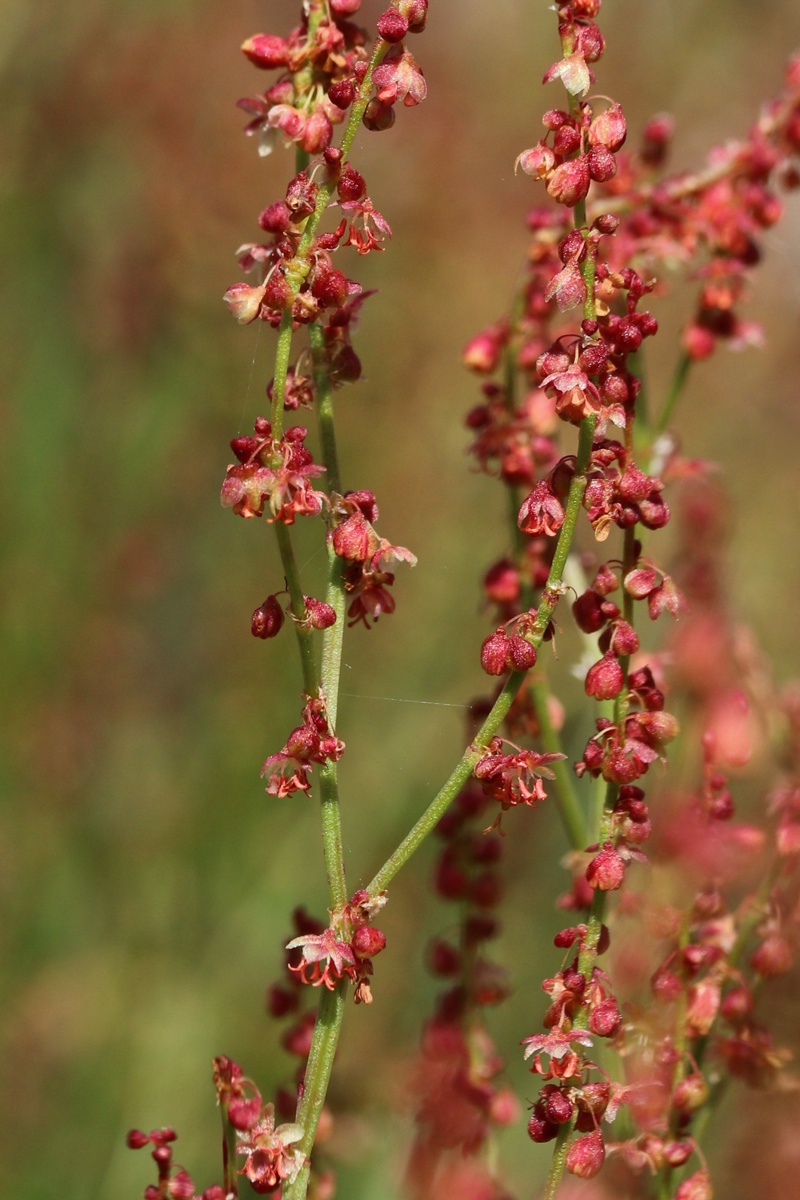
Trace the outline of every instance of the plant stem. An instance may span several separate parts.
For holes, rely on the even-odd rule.
[[[572,1129],[572,1122],[561,1127],[557,1136],[550,1168],[544,1194],[544,1200],[555,1200],[566,1166],[566,1161]]]
[[[693,361],[687,352],[683,351],[679,359],[671,382],[669,391],[660,415],[653,430],[653,442],[665,432],[672,418],[676,406],[684,387]]]
[[[334,422],[332,389],[327,369],[324,334],[320,325],[315,322],[309,327],[309,337],[312,355],[312,370],[323,463],[326,469],[326,481],[329,492],[341,492],[341,482]]]
[[[572,849],[583,850],[588,840],[586,833],[584,816],[572,779],[571,769],[562,758],[549,764],[555,777],[553,793],[563,825]],[[561,753],[561,741],[550,717],[548,700],[551,693],[545,675],[534,675],[528,687],[535,705],[540,739],[545,750],[550,753]]]
[[[280,324],[276,351],[273,381],[271,416],[272,436],[277,440],[282,436],[283,428],[283,418],[286,383],[291,353],[292,333],[292,315],[290,309],[283,313]]]
[[[303,1126],[304,1134],[297,1147],[306,1155],[306,1163],[295,1180],[283,1188],[283,1200],[304,1200],[307,1192],[310,1172],[310,1159],[320,1115],[324,1104],[332,1068],[343,1015],[346,990],[346,983],[342,980],[333,991],[322,989],[312,1043],[305,1075],[302,1094],[297,1109],[297,1122]]]
[[[525,677],[525,672],[512,672],[475,739],[429,806],[393,853],[389,857],[367,886],[371,895],[383,890],[429,834],[469,777],[480,756],[480,748],[486,746],[506,715]],[[589,417],[581,423],[576,470],[571,482],[565,514],[548,578],[529,640],[539,648],[548,624],[562,593],[562,575],[571,546],[578,514],[586,485],[585,472],[590,458],[595,421],[594,417]]]
[[[464,752],[463,756],[429,806],[403,840],[386,861],[367,886],[368,891],[372,896],[383,890],[428,836],[468,779],[481,755],[479,747],[486,746],[506,715],[525,677],[525,672],[513,672],[508,678],[500,694],[471,746]]]
[[[300,656],[304,688],[307,695],[315,696],[319,688],[314,648],[311,630],[300,624],[307,616],[304,595],[300,583],[298,570],[291,539],[289,527],[278,521],[274,525],[293,613],[296,619],[295,628]]]

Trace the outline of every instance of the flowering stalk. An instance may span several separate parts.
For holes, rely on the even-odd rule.
[[[552,793],[570,845],[571,890],[559,903],[576,915],[554,938],[562,966],[541,984],[549,1000],[542,1027],[522,1041],[540,1087],[527,1127],[534,1143],[554,1143],[545,1196],[555,1200],[565,1173],[591,1180],[612,1154],[628,1169],[637,1197],[708,1200],[710,1181],[698,1138],[724,1083],[705,1078],[711,1055],[732,1074],[760,1083],[777,1075],[784,1058],[752,1014],[758,983],[788,970],[794,954],[796,897],[789,870],[800,860],[800,705],[771,697],[792,732],[784,775],[771,792],[774,849],[760,886],[737,903],[726,856],[760,854],[765,834],[735,823],[727,778],[744,725],[739,694],[725,668],[733,653],[713,568],[717,541],[713,502],[696,495],[691,537],[684,538],[686,595],[651,553],[652,537],[670,521],[666,484],[703,473],[681,457],[666,435],[693,364],[727,343],[755,341],[757,332],[736,313],[747,272],[758,257],[757,235],[778,217],[769,181],[780,170],[789,184],[800,179],[790,160],[800,147],[800,66],[790,68],[785,97],[770,106],[743,143],[718,156],[705,171],[658,182],[671,131],[663,117],[648,124],[638,156],[624,149],[628,125],[621,104],[592,92],[605,41],[597,23],[601,0],[570,0],[556,6],[562,54],[543,78],[566,88],[565,106],[544,113],[544,138],[518,156],[517,167],[543,185],[552,204],[528,214],[533,238],[527,277],[510,314],[471,341],[464,360],[482,380],[482,399],[466,419],[477,465],[507,487],[512,552],[489,566],[483,584],[496,624],[480,649],[481,666],[498,688],[472,707],[469,743],[446,781],[367,886],[349,896],[344,870],[337,763],[346,749],[336,722],[344,626],[369,625],[395,609],[393,564],[415,558],[377,533],[378,504],[371,491],[341,491],[333,407],[334,390],[362,374],[351,336],[367,294],[337,266],[344,251],[377,252],[392,233],[349,157],[357,128],[388,129],[399,104],[413,109],[427,94],[424,78],[404,39],[424,29],[428,0],[396,0],[379,16],[374,40],[352,20],[362,0],[306,0],[300,22],[286,37],[257,33],[242,48],[255,67],[280,74],[263,93],[240,102],[265,153],[281,134],[295,149],[295,173],[284,194],[257,217],[266,240],[240,248],[239,266],[257,282],[233,284],[224,299],[239,322],[266,321],[278,334],[268,416],[234,441],[221,502],[246,520],[263,516],[275,529],[286,586],[254,609],[251,628],[258,640],[278,637],[287,613],[295,626],[303,685],[300,722],[262,767],[270,797],[287,798],[318,789],[329,906],[327,923],[296,909],[283,980],[269,990],[269,1013],[292,1021],[282,1043],[300,1062],[293,1083],[268,1103],[231,1059],[214,1059],[214,1081],[222,1116],[224,1186],[205,1189],[203,1200],[235,1196],[239,1174],[258,1192],[304,1200],[314,1175],[319,1196],[333,1194],[318,1135],[350,984],[356,1003],[370,1003],[373,960],[387,944],[374,922],[397,873],[434,830],[445,842],[436,866],[436,892],[459,905],[459,939],[438,939],[428,957],[434,974],[451,982],[425,1028],[409,1186],[416,1200],[461,1193],[466,1178],[451,1151],[474,1165],[495,1127],[513,1122],[517,1109],[481,1015],[508,995],[506,973],[484,953],[498,929],[503,822],[510,810],[539,807]],[[627,878],[653,834],[655,867],[681,860],[680,903],[660,915],[666,952],[649,985],[656,1014],[644,1020],[618,996],[608,953],[622,913],[641,905]],[[642,346],[659,328],[646,303],[665,259],[694,263],[700,292],[669,391],[651,425],[643,408]],[[562,715],[541,660],[570,581],[580,580],[570,612],[594,659],[583,676],[595,730],[571,773],[561,739]],[[653,804],[641,786],[651,766],[663,765],[679,724],[664,707],[670,685],[678,696],[684,669],[690,715],[687,760],[701,763],[689,796]],[[671,682],[660,656],[642,654],[636,615],[678,618],[711,667],[691,679],[692,655],[674,638],[678,680]],[[159,1175],[146,1200],[197,1200],[191,1178],[172,1159],[173,1130],[131,1133],[132,1148],[150,1147]],[[320,517],[329,567],[324,600],[306,594],[291,542],[294,522]],[[308,448],[305,425],[286,426],[286,413],[301,407],[316,410],[321,460]],[[502,1189],[484,1162],[469,1184],[495,1200]],[[628,1135],[612,1141],[607,1130],[624,1108]],[[576,446],[563,454],[557,431],[566,425]],[[619,1054],[613,1073],[597,1051],[606,1045]],[[588,534],[593,547],[577,567],[575,551]],[[332,231],[322,221],[336,207],[342,216]],[[296,354],[296,338],[305,328],[309,346]],[[624,890],[625,904],[614,910],[610,893]]]

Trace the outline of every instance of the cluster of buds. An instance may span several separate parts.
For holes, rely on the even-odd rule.
[[[502,813],[519,805],[533,807],[547,798],[543,780],[554,778],[550,764],[561,760],[566,756],[557,752],[541,752],[512,747],[512,753],[505,753],[503,739],[495,735],[475,765],[473,773],[481,785],[483,794],[499,804],[500,808],[492,827],[501,828]]]
[[[312,455],[304,444],[309,431],[303,426],[293,426],[280,438],[273,438],[270,422],[262,417],[256,419],[253,436],[241,436],[232,440],[231,447],[238,463],[228,466],[221,492],[221,503],[242,517],[251,518],[262,516],[266,505],[270,513],[269,521],[279,521],[287,525],[293,524],[297,516],[319,516],[327,499],[324,493],[313,488],[311,480],[324,472],[325,468],[314,462]]]
[[[392,229],[371,200],[364,177],[346,158],[346,150],[332,145],[334,129],[357,104],[366,128],[378,131],[389,127],[394,121],[396,103],[412,108],[426,97],[424,74],[402,40],[409,34],[421,32],[426,22],[428,0],[398,0],[378,18],[375,48],[370,56],[367,31],[351,19],[361,7],[355,0],[331,0],[330,4],[305,6],[302,22],[285,37],[260,33],[246,40],[241,49],[258,68],[279,72],[277,80],[263,93],[238,101],[252,118],[245,132],[258,135],[260,153],[269,153],[280,134],[306,158],[318,158],[313,170],[304,165],[289,182],[284,196],[264,207],[257,222],[269,239],[243,245],[238,252],[241,270],[258,274],[258,283],[234,283],[224,297],[237,320],[245,325],[260,318],[277,328],[289,313],[294,326],[318,323],[322,330],[328,379],[333,386],[359,379],[362,367],[351,343],[351,330],[367,292],[334,265],[334,254],[343,247],[353,246],[360,256],[382,248]],[[290,369],[295,379],[305,381],[301,389],[286,387],[285,406],[310,403],[311,383],[297,366]],[[337,206],[343,215],[335,228],[319,234],[315,228],[328,205]]]
[[[562,929],[554,938],[557,948],[577,950],[569,964],[542,985],[551,1001],[543,1022],[548,1032],[523,1039],[526,1059],[532,1059],[531,1071],[542,1080],[542,1087],[528,1123],[528,1134],[535,1143],[552,1141],[566,1124],[580,1134],[571,1143],[566,1162],[567,1170],[581,1178],[590,1178],[598,1173],[605,1159],[607,1148],[600,1121],[613,1122],[621,1105],[631,1103],[631,1089],[607,1079],[588,1055],[596,1039],[616,1039],[622,1025],[621,1012],[606,975],[595,963],[588,971],[581,968],[588,949],[591,961],[608,949],[609,941],[608,931],[603,926],[595,946],[589,946],[587,924]]]
[[[394,581],[394,573],[384,568],[392,562],[404,562],[414,566],[417,558],[405,547],[395,545],[378,536],[372,526],[378,517],[378,509],[374,494],[370,490],[347,492],[344,496],[334,495],[331,499],[333,526],[330,536],[333,552],[345,561],[345,587],[350,600],[348,612],[350,626],[362,622],[367,628],[383,614],[394,612],[395,602],[390,589]]]
[[[362,0],[329,0],[324,17],[311,23],[306,8],[302,22],[285,37],[258,33],[243,42],[242,51],[258,69],[281,71],[277,81],[263,93],[239,101],[239,106],[252,117],[245,132],[259,136],[259,153],[269,154],[279,133],[310,155],[322,154],[331,147],[334,126],[342,122],[353,103],[368,67],[367,31],[349,19],[358,13]],[[426,23],[428,0],[398,0],[377,19],[378,36],[391,47],[373,77],[377,92],[362,119],[369,130],[387,129],[394,119],[393,107],[399,99],[407,108],[424,100],[426,92],[423,74],[402,40],[410,33],[422,32]]]
[[[310,785],[308,770],[313,765],[339,761],[346,745],[329,730],[325,702],[319,697],[309,697],[304,706],[302,724],[293,730],[281,751],[268,757],[264,763],[261,774],[268,777],[267,793],[282,798],[298,791],[308,792]]]
[[[167,1126],[147,1133],[137,1129],[131,1130],[127,1136],[127,1144],[130,1149],[142,1149],[148,1146],[153,1146],[151,1156],[156,1164],[158,1173],[158,1184],[148,1185],[144,1191],[144,1200],[227,1200],[225,1190],[222,1186],[214,1185],[207,1188],[201,1193],[196,1193],[194,1182],[188,1172],[173,1160],[172,1144],[177,1138],[176,1132]]]
[[[373,972],[372,959],[385,948],[386,939],[383,933],[371,924],[375,914],[381,910],[386,901],[385,895],[371,896],[362,888],[341,908],[331,914],[331,924],[319,932],[306,932],[292,939],[287,945],[287,950],[300,952],[296,962],[289,962],[289,970],[297,975],[303,984],[315,987],[323,986],[332,991],[343,979],[355,984],[354,997],[356,1003],[371,1003],[372,996],[369,979]]]
[[[225,1056],[218,1056],[213,1063],[213,1077],[219,1103],[225,1121],[236,1133],[236,1152],[246,1159],[238,1173],[246,1176],[253,1191],[259,1194],[273,1193],[296,1178],[305,1163],[305,1156],[296,1144],[303,1138],[303,1127],[293,1122],[275,1126],[275,1105],[264,1102],[255,1084],[244,1076],[238,1064]]]
[[[434,886],[439,897],[459,906],[458,938],[437,937],[428,948],[427,960],[430,971],[447,985],[437,1002],[436,1012],[424,1025],[419,1067],[414,1071],[413,1090],[416,1109],[417,1137],[409,1158],[408,1177],[415,1195],[418,1190],[414,1182],[419,1176],[431,1178],[434,1163],[438,1171],[436,1187],[444,1187],[453,1167],[455,1151],[471,1159],[477,1155],[494,1129],[516,1121],[519,1106],[512,1092],[497,1081],[503,1066],[481,1017],[483,1010],[503,1002],[509,991],[504,971],[486,956],[484,947],[500,932],[496,911],[503,894],[499,871],[503,842],[496,832],[481,832],[489,800],[473,783],[463,790],[435,829],[443,844],[435,867]],[[496,1185],[488,1179],[483,1184],[494,1199]]]

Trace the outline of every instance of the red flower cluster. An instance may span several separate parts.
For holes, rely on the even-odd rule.
[[[325,468],[315,463],[311,454],[303,444],[309,431],[303,426],[293,426],[279,439],[273,438],[270,422],[263,418],[256,418],[253,437],[237,437],[230,443],[239,463],[228,466],[221,493],[221,503],[242,517],[251,518],[263,515],[266,504],[271,514],[268,520],[292,525],[298,515],[319,515],[327,499],[324,493],[313,489],[310,480],[324,472]]]
[[[356,1003],[372,1003],[372,995],[368,980],[373,971],[372,958],[386,947],[386,939],[382,932],[370,924],[372,917],[385,905],[385,896],[372,897],[363,889],[356,892],[348,903],[332,915],[332,925],[318,933],[305,933],[291,940],[287,945],[288,950],[301,950],[299,962],[289,964],[290,971],[295,972],[303,983],[316,987],[322,985],[332,991],[343,978],[355,984],[354,998]]]
[[[378,509],[374,494],[365,490],[346,493],[343,497],[332,496],[333,527],[330,537],[335,554],[346,561],[345,586],[350,599],[348,610],[351,626],[362,621],[367,628],[383,614],[394,612],[395,602],[389,589],[394,581],[394,573],[383,568],[385,564],[395,561],[416,565],[416,557],[404,547],[392,544],[377,535],[372,524],[378,517]]]
[[[262,777],[269,776],[267,793],[283,798],[297,791],[308,792],[310,786],[308,771],[311,765],[339,761],[346,745],[329,731],[325,703],[320,697],[312,697],[307,699],[303,712],[303,723],[293,730],[282,750],[266,759],[261,771]]]
[[[137,1129],[131,1130],[127,1137],[127,1144],[130,1149],[141,1149],[149,1145],[154,1146],[151,1155],[158,1168],[158,1184],[148,1185],[144,1191],[144,1200],[226,1200],[225,1189],[218,1185],[213,1185],[196,1195],[194,1181],[184,1168],[173,1162],[172,1155],[172,1143],[177,1139],[177,1135],[173,1129],[166,1127],[147,1133]]]

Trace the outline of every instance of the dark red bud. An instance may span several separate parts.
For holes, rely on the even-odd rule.
[[[275,595],[270,595],[259,607],[255,609],[252,616],[251,631],[255,638],[268,639],[277,636],[284,622],[284,612]]]
[[[336,622],[337,616],[335,610],[328,604],[312,597],[304,597],[307,614],[312,628],[319,630],[323,630],[330,627]]]
[[[590,1179],[598,1174],[603,1164],[605,1156],[605,1149],[602,1135],[598,1130],[573,1141],[568,1152],[566,1164],[567,1170],[572,1174],[583,1179]]]
[[[616,176],[617,166],[613,153],[605,145],[598,144],[591,147],[587,157],[590,177],[596,182],[605,182]]]
[[[604,654],[603,658],[591,666],[587,673],[584,686],[586,694],[599,700],[607,700],[616,698],[621,692],[625,683],[625,677],[621,666],[613,651],[609,651]]]
[[[559,203],[569,207],[573,207],[586,197],[591,182],[588,162],[585,155],[565,162],[555,168],[546,185],[549,195]]]
[[[558,1134],[559,1130],[559,1126],[546,1118],[543,1113],[536,1110],[541,1107],[537,1105],[528,1122],[527,1131],[530,1138],[537,1143],[545,1143],[554,1139]]]
[[[268,34],[257,34],[248,39],[242,44],[241,49],[248,59],[258,67],[264,69],[273,69],[287,66],[289,61],[289,47],[287,42],[279,36]]]
[[[616,890],[620,888],[623,882],[625,873],[625,865],[621,857],[613,848],[610,842],[607,842],[594,858],[590,862],[585,875],[587,881],[592,888],[604,891]]]
[[[618,1032],[621,1026],[621,1015],[616,1002],[612,997],[602,1001],[591,1010],[589,1021],[589,1027],[592,1032],[601,1037],[614,1037]]]
[[[342,80],[335,81],[331,84],[328,92],[328,96],[332,103],[338,108],[344,111],[353,103],[357,90],[357,85],[356,81],[353,77],[349,77]]]
[[[396,43],[401,42],[406,35],[409,27],[407,18],[395,8],[389,8],[377,19],[377,26],[378,32],[385,42]]]
[[[262,230],[278,235],[285,233],[291,225],[291,213],[284,200],[279,200],[265,208],[259,215],[258,224]]]
[[[574,1113],[575,1106],[566,1094],[557,1089],[543,1097],[543,1106],[546,1117],[549,1121],[559,1125],[571,1120]]]
[[[352,946],[357,958],[372,958],[384,949],[386,945],[385,935],[379,929],[369,926],[360,926],[353,935]]]

